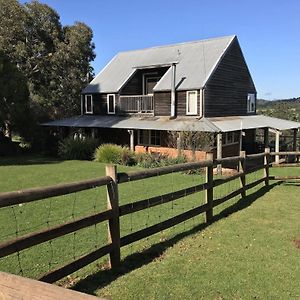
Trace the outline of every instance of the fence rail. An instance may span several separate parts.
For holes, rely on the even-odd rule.
[[[188,163],[140,171],[124,173],[117,173],[116,166],[106,166],[106,176],[90,180],[48,187],[5,193],[0,193],[0,207],[5,207],[32,201],[36,201],[60,195],[68,194],[100,186],[106,186],[107,192],[107,210],[42,230],[38,231],[4,242],[0,244],[0,258],[20,251],[56,238],[105,221],[109,221],[108,241],[106,245],[76,259],[70,263],[50,271],[40,277],[41,281],[52,283],[78,270],[105,255],[109,254],[112,269],[120,265],[120,248],[178,224],[205,212],[207,223],[211,222],[213,217],[213,208],[239,195],[246,197],[246,191],[262,183],[269,185],[269,179],[284,180],[281,178],[269,175],[269,168],[272,164],[270,158],[275,155],[289,155],[300,156],[300,152],[286,152],[270,153],[266,151],[265,153],[246,155],[242,151],[240,156],[215,160],[209,155],[207,160],[199,162]],[[150,198],[138,200],[129,204],[119,205],[118,185],[130,182],[168,174],[175,172],[181,172],[205,168],[206,178],[205,182]],[[205,191],[205,203],[168,219],[148,227],[131,233],[125,236],[120,237],[120,218],[129,214],[156,206],[197,193]],[[224,178],[213,178],[213,167],[227,162],[239,164],[237,173]],[[224,196],[214,199],[214,189],[235,179],[239,179],[240,187]],[[260,178],[246,184],[246,177],[250,174],[259,170],[264,170],[264,175]],[[252,168],[246,166],[256,159],[263,159],[261,164]],[[300,179],[296,176],[289,176],[293,179]]]

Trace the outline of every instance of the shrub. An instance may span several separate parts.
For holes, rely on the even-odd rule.
[[[143,168],[151,168],[167,166],[186,162],[187,161],[185,157],[181,156],[176,158],[169,157],[165,155],[158,153],[150,154],[152,153],[137,153],[136,156],[137,165]]]
[[[75,139],[71,136],[59,142],[58,151],[59,156],[65,159],[69,159],[70,160],[74,159],[83,160],[89,160],[93,158],[93,154],[99,142],[98,140],[88,137],[84,139],[75,138]]]
[[[133,152],[129,149],[127,147],[123,147],[113,144],[103,144],[97,148],[94,155],[94,160],[98,162],[107,163],[119,164],[128,165],[133,165],[135,162],[134,152]]]

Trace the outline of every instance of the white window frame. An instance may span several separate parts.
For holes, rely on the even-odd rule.
[[[107,94],[107,114],[115,114],[115,101],[116,103],[115,98],[115,94]],[[113,96],[113,113],[111,110],[110,112],[109,99],[110,96]]]
[[[142,143],[141,138],[141,130],[138,130],[138,145],[148,146],[159,147],[161,146],[161,135],[161,131],[157,130],[150,130],[144,129],[142,130],[147,130],[149,132],[148,137],[148,143]],[[157,133],[154,134],[158,134],[160,137],[160,144],[158,145],[153,144],[151,143],[151,139],[152,133],[153,131]]]
[[[247,112],[250,113],[251,113],[255,112],[256,108],[256,97],[254,93],[248,93],[247,98]],[[252,108],[253,106],[253,110]]]
[[[86,94],[85,97],[85,107],[84,105],[85,109],[85,114],[93,114],[93,95],[91,94]],[[88,111],[88,104],[87,106],[88,99],[87,101],[88,97],[92,98],[91,99],[91,109],[92,110]]]
[[[186,94],[186,115],[197,115],[198,109],[198,91],[196,90],[190,90],[192,91],[187,91]],[[190,112],[189,110],[188,112],[188,104],[189,96],[191,93],[195,93],[196,95],[196,99],[195,108],[194,106],[195,111]]]

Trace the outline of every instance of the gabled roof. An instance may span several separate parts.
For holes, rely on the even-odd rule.
[[[198,89],[203,87],[213,72],[226,51],[236,36],[233,35],[217,38],[197,41],[137,50],[118,53],[83,91],[83,93],[117,93],[121,88],[134,73],[138,69],[149,67],[155,67],[169,65],[176,62],[176,82],[177,90]],[[155,91],[171,90],[171,67],[164,75],[154,88]]]

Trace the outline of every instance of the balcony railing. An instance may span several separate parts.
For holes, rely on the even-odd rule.
[[[119,106],[120,110],[120,112],[131,113],[153,113],[153,96],[151,95],[135,95],[133,96],[120,96]]]

